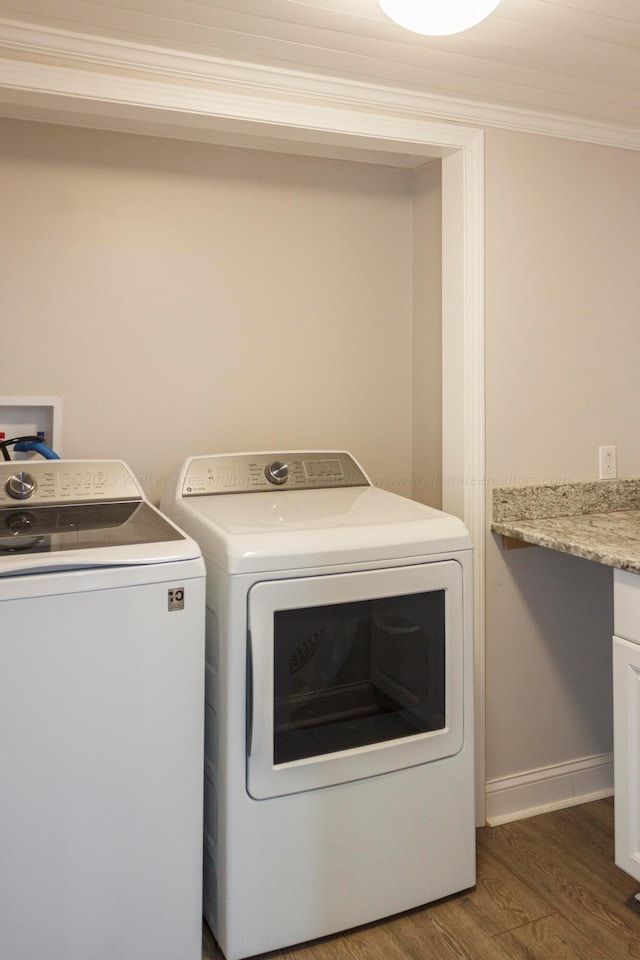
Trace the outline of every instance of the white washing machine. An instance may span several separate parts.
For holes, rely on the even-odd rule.
[[[56,461],[0,463],[0,954],[13,960],[201,960],[202,829],[205,570],[199,548],[145,500],[130,470],[122,462]]]
[[[375,487],[348,453],[295,452],[190,457],[164,493],[162,508],[201,545],[207,568],[207,644],[205,745],[204,914],[222,950],[232,960],[280,948],[382,918],[471,887],[475,881],[472,667],[472,549],[467,531],[458,519]]]

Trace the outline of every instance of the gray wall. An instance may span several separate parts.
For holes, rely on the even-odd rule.
[[[351,449],[378,482],[409,494],[414,480],[440,473],[439,188],[439,164],[412,171],[341,161],[296,157],[1,120],[0,174],[3,190],[0,248],[4,267],[1,294],[4,335],[2,394],[62,395],[65,415],[64,454],[128,459],[155,501],[170,467],[188,454],[230,450],[337,446]],[[637,356],[639,352],[640,155],[629,151],[489,129],[486,134],[487,483],[595,478],[598,444],[617,443],[619,475],[640,475]],[[506,554],[487,533],[487,771],[492,782],[606,753],[611,748],[610,636],[612,624],[610,570],[536,548]],[[417,482],[414,495],[438,503],[439,488]]]
[[[440,225],[436,207],[433,224],[415,225],[427,200],[414,203],[414,172],[369,164],[276,154],[7,120],[0,122],[0,177],[3,187],[0,250],[3,264],[2,307],[5,334],[2,394],[61,395],[64,402],[64,455],[71,457],[121,457],[130,463],[155,501],[167,472],[186,455],[220,451],[304,448],[347,448],[387,487],[410,494],[413,474],[413,302],[423,280],[413,277],[414,232],[418,229],[423,257],[432,242],[439,257]],[[436,407],[436,437],[421,432],[420,443],[439,453],[439,354],[426,357],[434,372],[420,384],[422,408]],[[416,323],[434,325],[439,339],[439,304],[421,314]]]
[[[486,130],[486,273],[487,475],[495,483],[548,482],[597,478],[599,444],[618,445],[618,475],[640,475],[640,433],[638,428],[640,331],[640,153],[531,135]],[[504,553],[497,538],[487,534],[487,778],[493,780],[603,754],[611,749],[612,731],[610,645],[612,614],[611,569],[537,548]]]

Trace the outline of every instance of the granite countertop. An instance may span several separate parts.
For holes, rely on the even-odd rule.
[[[640,574],[640,478],[626,478],[619,480],[592,481],[520,487],[496,487],[493,491],[493,510],[492,531],[505,537],[556,550]]]

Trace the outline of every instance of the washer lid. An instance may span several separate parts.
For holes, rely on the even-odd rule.
[[[0,577],[45,570],[166,562],[199,556],[198,547],[147,502],[129,468],[120,461],[34,461],[10,461],[0,465]]]
[[[379,488],[369,486],[337,489],[309,490],[193,497],[164,508],[197,540],[205,554],[230,573],[292,569],[353,562],[417,557],[471,548],[471,542],[464,524],[457,518]]]

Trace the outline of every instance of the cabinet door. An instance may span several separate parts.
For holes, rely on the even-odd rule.
[[[618,866],[636,879],[640,881],[640,645],[614,636],[613,645],[615,809],[615,861]]]

